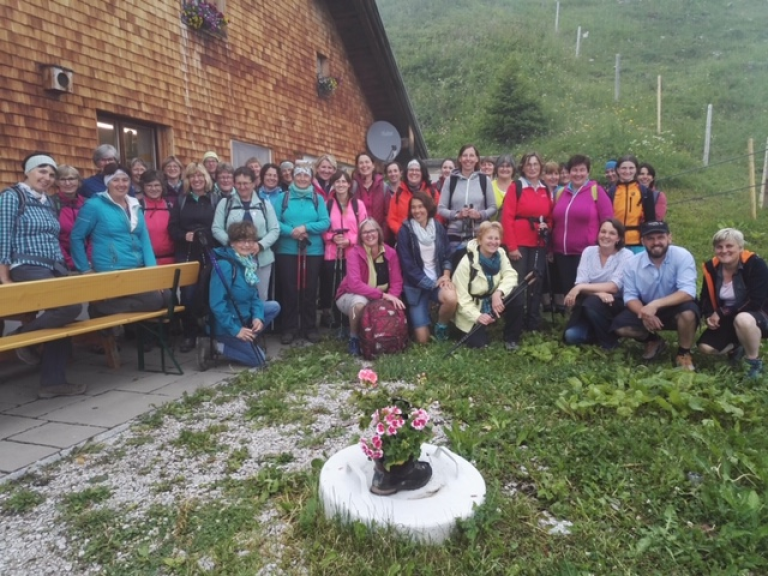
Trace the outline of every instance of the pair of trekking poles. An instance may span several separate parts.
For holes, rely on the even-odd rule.
[[[242,326],[250,329],[250,326],[240,311],[232,294],[231,288],[226,278],[214,253],[213,247],[209,243],[207,235],[205,231],[196,231],[195,233],[201,246],[204,250],[212,265],[216,273],[224,286],[225,292],[232,306],[241,325]],[[262,368],[266,368],[267,364],[266,356],[256,342],[255,336],[250,342],[253,351]],[[213,340],[213,334],[211,334],[211,343]]]

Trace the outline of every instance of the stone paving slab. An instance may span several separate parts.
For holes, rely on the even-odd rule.
[[[25,444],[16,442],[0,441],[0,472],[7,473],[13,472],[33,464],[42,459],[58,452],[60,448],[30,444]]]
[[[72,396],[70,397],[60,397],[48,399],[40,399],[18,406],[14,406],[6,410],[0,410],[0,413],[31,418],[44,418],[45,415],[53,411],[68,405],[82,402],[86,396]],[[5,418],[1,414],[0,419]]]
[[[9,415],[0,418],[0,439],[5,439],[24,431],[45,424],[46,421]]]
[[[9,441],[46,446],[50,446],[58,448],[66,448],[80,443],[90,438],[99,433],[106,431],[108,429],[104,427],[87,426],[58,423],[47,423],[37,427],[8,438]]]
[[[149,411],[155,406],[159,406],[168,401],[169,397],[149,394],[141,394],[112,390],[97,396],[87,398],[82,402],[60,408],[47,414],[46,419],[56,422],[73,423],[86,423],[90,425],[110,428],[125,423],[138,416]]]

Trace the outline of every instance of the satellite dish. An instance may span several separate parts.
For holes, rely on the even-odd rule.
[[[366,137],[366,141],[368,148],[377,161],[388,162],[396,158],[401,149],[401,137],[397,130],[391,123],[384,121],[376,121],[369,127]]]

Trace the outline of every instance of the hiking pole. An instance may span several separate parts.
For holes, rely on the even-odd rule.
[[[336,257],[334,265],[334,271],[332,283],[332,299],[335,300],[335,295],[339,284],[342,271],[342,265],[345,252],[345,248],[336,245]],[[335,325],[337,318],[340,325],[341,323],[341,318],[337,316],[338,308],[332,303],[332,315]],[[340,234],[342,235],[346,233],[348,229],[341,228],[333,231],[336,235]]]
[[[299,333],[304,327],[302,324],[302,319],[304,308],[304,299],[306,287],[306,248],[311,242],[306,238],[298,240],[297,276],[298,318]]]
[[[524,277],[523,282],[516,287],[508,296],[503,299],[503,303],[505,308],[517,297],[521,294],[525,293],[528,287],[532,285],[537,279],[538,274],[535,270],[530,272]],[[448,358],[457,350],[466,343],[468,339],[485,325],[477,323],[456,343],[442,358]],[[500,317],[493,312],[491,314],[498,318]]]
[[[205,233],[197,233],[199,243],[205,251],[225,289],[225,292],[234,309],[238,319],[242,327],[249,327],[246,321],[242,315],[233,296],[229,285],[216,257]],[[264,368],[267,364],[265,356],[254,340],[251,340],[250,343],[253,349],[257,359]]]
[[[555,314],[554,310],[555,306],[554,291],[552,284],[551,274],[549,274],[549,263],[545,258],[544,272],[543,276],[548,287],[550,302],[550,310],[552,323],[554,326],[555,320]],[[539,230],[540,244],[542,244],[546,251],[549,246],[550,237],[549,228],[543,229],[540,226]],[[534,259],[534,269],[537,269],[537,262],[539,254],[538,249]],[[540,224],[544,222],[544,217],[540,215]]]

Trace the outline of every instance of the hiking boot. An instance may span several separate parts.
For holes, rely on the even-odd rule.
[[[78,384],[64,383],[66,384],[55,386],[41,386],[38,393],[38,397],[41,399],[55,398],[61,396],[72,396],[81,395],[85,393],[87,389],[87,385],[83,383]]]
[[[374,494],[385,496],[394,494],[402,490],[417,490],[427,485],[432,476],[432,469],[430,463],[419,461],[415,461],[399,466],[393,466],[391,471],[387,472],[383,466],[375,466],[373,479],[369,490]]]
[[[676,367],[680,368],[687,371],[695,371],[695,367],[693,363],[691,353],[681,354],[677,355],[675,359],[675,363]]]
[[[120,368],[121,363],[120,352],[114,336],[109,335],[104,337],[102,343],[106,360],[108,367],[115,369]]]
[[[756,380],[760,378],[764,371],[763,360],[759,359],[745,359],[749,367],[746,377],[752,380]]]
[[[185,337],[182,341],[181,345],[179,347],[179,351],[182,353],[187,353],[194,349],[195,349],[196,343],[195,338],[191,337]]]
[[[644,352],[642,356],[643,360],[652,361],[658,359],[667,349],[667,345],[665,340],[658,338],[659,339],[650,340],[645,343]]]
[[[435,339],[439,342],[443,342],[448,340],[449,335],[448,334],[448,326],[444,324],[436,323],[434,329],[434,335]]]
[[[294,341],[295,337],[295,333],[291,331],[286,331],[288,332],[284,332],[281,336],[281,344],[285,345],[289,345],[290,344]]]
[[[740,345],[735,348],[727,353],[729,363],[732,368],[738,368],[740,365],[745,353],[743,346]]]
[[[37,353],[34,348],[30,346],[30,347],[17,348],[15,351],[17,358],[27,365],[34,366],[40,364],[41,360],[40,356]]]
[[[196,345],[196,356],[197,366],[199,371],[206,371],[210,366],[210,359],[211,342],[209,337],[198,337]]]
[[[360,341],[358,337],[350,337],[348,344],[348,353],[354,356],[358,356],[361,355]]]
[[[319,343],[321,340],[321,336],[317,329],[310,329],[305,332],[305,336],[306,340],[313,344]]]
[[[519,348],[519,344],[515,341],[506,341],[504,345],[506,350],[511,352],[515,352],[520,349]]]

